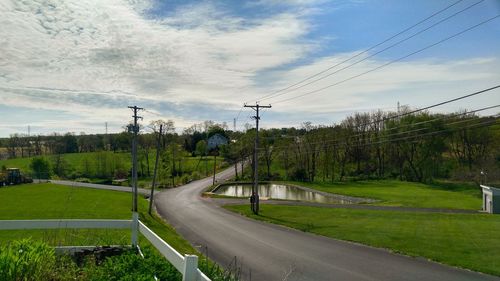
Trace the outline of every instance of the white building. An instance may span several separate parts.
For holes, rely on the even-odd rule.
[[[500,189],[498,188],[490,187],[482,185],[481,184],[483,195],[483,211],[488,212],[486,213],[500,214]]]

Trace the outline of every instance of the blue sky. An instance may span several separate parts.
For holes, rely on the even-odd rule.
[[[33,133],[70,132],[102,133],[106,121],[111,131],[120,131],[130,117],[127,105],[135,104],[147,108],[144,123],[160,118],[174,120],[178,130],[207,119],[230,124],[245,101],[255,102],[260,97],[286,87],[352,56],[380,42],[456,1],[362,0],[346,1],[300,0],[278,1],[152,1],[146,0],[72,1],[54,0],[50,6],[41,0],[28,1],[0,0],[1,25],[0,42],[0,138],[15,133],[25,133],[29,124]],[[299,126],[305,121],[328,125],[339,121],[352,112],[395,108],[398,101],[413,107],[423,106],[500,84],[500,17],[447,42],[374,72],[320,92],[285,102],[279,101],[330,85],[383,64],[445,38],[500,13],[500,2],[496,0],[462,0],[448,10],[402,35],[360,57],[368,56],[471,5],[478,3],[468,10],[403,43],[311,85],[262,102],[273,104],[273,108],[264,114],[263,126]],[[499,90],[436,109],[448,112],[464,109],[475,109],[499,103]],[[243,110],[238,119],[239,130],[248,122],[249,111]]]

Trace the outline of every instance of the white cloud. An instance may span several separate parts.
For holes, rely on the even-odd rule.
[[[92,131],[92,123],[100,130],[104,121],[122,125],[131,117],[126,105],[135,104],[156,110],[167,118],[175,119],[178,126],[188,126],[193,122],[209,119],[229,122],[243,101],[255,98],[274,89],[289,85],[342,59],[351,54],[340,54],[317,59],[312,64],[282,71],[274,70],[308,57],[318,48],[319,42],[303,40],[315,26],[307,16],[318,12],[311,1],[302,0],[286,3],[296,8],[259,18],[237,16],[209,2],[203,2],[183,7],[162,19],[151,18],[146,12],[153,6],[149,1],[133,0],[126,1],[114,0],[0,0],[0,105],[24,108],[51,110],[74,114],[74,120],[61,120],[57,128],[80,127]],[[419,100],[393,94],[404,89],[411,95],[425,91],[432,98],[437,93],[456,96],[456,90],[476,90],[494,79],[493,74],[500,71],[497,58],[480,58],[453,62],[425,60],[393,65],[385,69],[327,90],[323,93],[277,105],[273,109],[277,115],[269,124],[295,124],[286,121],[287,112],[294,110],[297,120],[345,110],[375,106],[386,107],[398,97],[405,103],[415,103]],[[328,78],[297,93],[325,86],[383,63],[377,60],[368,60],[351,69]],[[47,125],[47,131],[53,131],[55,119],[31,120],[27,115],[20,126],[27,124]],[[1,130],[7,126],[0,122],[0,136],[15,129]],[[254,5],[274,5],[258,1]],[[445,85],[459,85],[443,90]],[[151,120],[159,117],[145,114]],[[370,102],[377,96],[376,103]]]

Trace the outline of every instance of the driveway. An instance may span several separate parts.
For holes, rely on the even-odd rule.
[[[155,203],[159,214],[172,224],[178,232],[203,252],[206,245],[211,259],[223,266],[227,266],[236,258],[241,267],[244,280],[413,280],[466,281],[477,280],[500,280],[500,278],[442,265],[419,258],[413,258],[395,254],[388,251],[311,234],[280,226],[253,220],[225,210],[209,198],[201,198],[200,193],[213,182],[210,177],[176,188],[160,192],[156,196]],[[219,182],[233,176],[234,169],[230,168],[216,175]]]
[[[105,185],[99,184],[85,183],[72,181],[58,180],[50,180],[51,183],[56,184],[68,186],[79,187],[98,189],[109,190],[125,192],[132,192],[132,188],[127,186],[123,186]],[[138,194],[140,194],[146,196],[150,196],[151,190],[149,189],[138,188]]]

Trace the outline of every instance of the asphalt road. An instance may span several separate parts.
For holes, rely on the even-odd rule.
[[[132,188],[127,186],[123,186],[105,185],[99,184],[85,183],[72,181],[60,180],[50,180],[51,183],[56,184],[68,186],[79,187],[98,189],[117,191],[126,192],[132,192]],[[151,190],[149,189],[138,188],[138,194],[140,194],[146,196],[150,196]],[[156,194],[156,189],[155,192]]]
[[[326,280],[435,280],[444,281],[500,280],[500,278],[442,265],[424,260],[397,255],[383,250],[315,235],[276,225],[255,221],[223,209],[208,198],[201,198],[199,193],[213,182],[208,178],[173,189],[158,193],[155,200],[158,213],[171,223],[179,233],[202,251],[205,246],[209,249],[209,257],[224,266],[229,265],[235,257],[241,266],[244,280],[313,280],[317,281]],[[216,175],[219,181],[231,177],[234,169],[228,169]]]

